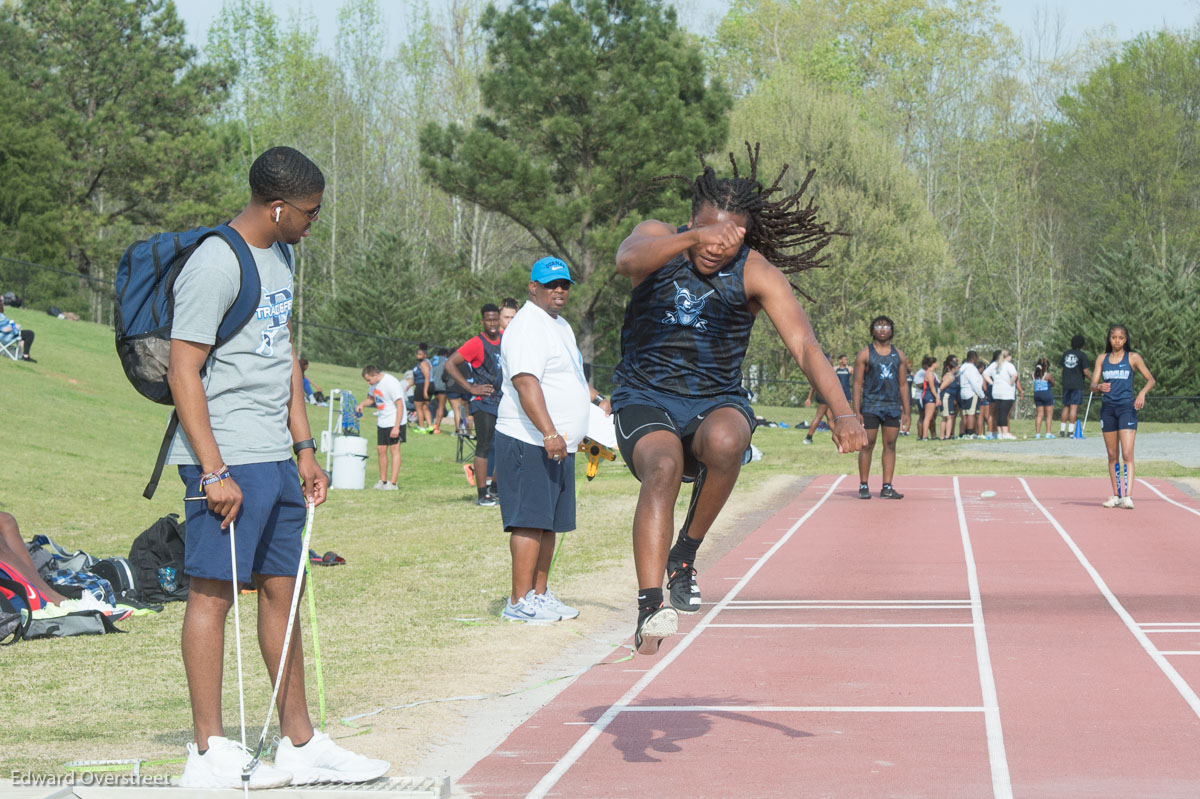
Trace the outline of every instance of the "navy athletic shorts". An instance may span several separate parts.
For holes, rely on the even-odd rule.
[[[1083,394],[1082,389],[1065,389],[1063,393],[1063,405],[1066,406],[1082,404]]]
[[[1102,402],[1100,417],[1101,432],[1112,432],[1127,429],[1137,430],[1138,425],[1138,413],[1132,404],[1120,406],[1114,406]]]
[[[251,574],[295,576],[300,562],[306,507],[295,462],[289,459],[285,461],[229,466],[229,472],[243,493],[243,504],[233,524],[237,557],[237,575],[240,582],[249,582]],[[232,580],[229,529],[220,530],[223,517],[209,510],[206,500],[185,501],[186,524],[185,573],[190,577]],[[201,467],[192,465],[180,465],[179,474],[185,485],[186,496],[200,496]]]
[[[1035,407],[1053,407],[1055,403],[1053,393],[1049,391],[1042,392],[1034,392],[1034,401]]]
[[[557,533],[572,531],[576,526],[576,513],[574,453],[568,454],[564,462],[556,462],[547,457],[545,449],[497,432],[495,436],[497,473],[505,476],[497,483],[503,528],[507,533],[519,528],[553,531]]]
[[[889,428],[900,428],[900,415],[880,415],[864,411],[862,414],[864,429],[870,430],[882,427]]]

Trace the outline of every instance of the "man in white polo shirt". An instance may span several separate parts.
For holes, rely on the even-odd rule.
[[[575,479],[574,454],[586,432],[591,398],[608,412],[607,400],[601,400],[586,380],[580,353],[570,324],[560,316],[573,282],[566,262],[549,256],[532,265],[528,301],[507,327],[501,346],[503,389],[496,421],[496,472],[505,476],[498,484],[503,528],[509,533],[512,562],[512,589],[501,615],[507,620],[542,623],[577,617],[579,611],[562,603],[546,586],[557,534],[575,529]]]

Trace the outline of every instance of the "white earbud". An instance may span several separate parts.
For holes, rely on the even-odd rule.
[[[274,216],[274,220],[277,224],[278,223],[280,216],[281,208],[277,207],[276,206]]]

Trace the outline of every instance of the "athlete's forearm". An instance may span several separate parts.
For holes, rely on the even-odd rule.
[[[690,230],[679,233],[666,233],[665,225],[661,232],[635,230],[619,247],[616,259],[616,269],[619,274],[638,280],[654,272],[696,243],[696,233]]]

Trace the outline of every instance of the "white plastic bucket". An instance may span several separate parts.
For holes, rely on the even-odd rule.
[[[367,439],[357,436],[339,436],[334,438],[333,451],[331,488],[363,490],[365,486],[365,470],[367,459]]]

